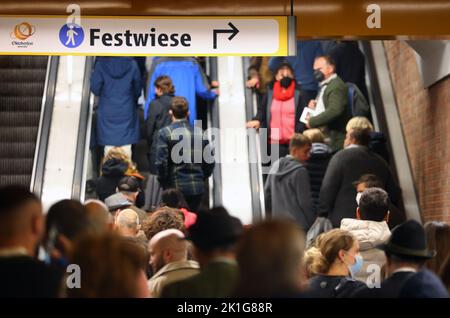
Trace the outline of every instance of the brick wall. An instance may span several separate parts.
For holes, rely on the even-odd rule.
[[[431,220],[440,220],[450,223],[450,77],[445,78],[434,84],[428,89],[424,89],[413,50],[404,41],[384,41],[387,56],[402,127],[405,139],[416,189],[418,193],[421,211],[424,222]]]

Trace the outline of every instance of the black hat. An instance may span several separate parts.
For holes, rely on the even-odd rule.
[[[140,187],[140,183],[138,179],[136,177],[130,176],[125,176],[119,181],[118,188],[119,191],[134,192],[135,192],[139,191]]]
[[[210,211],[198,213],[196,223],[189,228],[187,239],[191,240],[196,247],[204,251],[208,251],[233,245],[238,239],[242,233],[243,229],[243,226],[240,220],[234,217],[230,216],[226,209],[222,207],[218,207],[210,210]]]
[[[392,231],[391,236],[387,242],[377,247],[388,253],[394,255],[425,259],[433,258],[436,254],[436,251],[428,251],[425,230],[421,224],[414,220],[409,220],[395,227]]]

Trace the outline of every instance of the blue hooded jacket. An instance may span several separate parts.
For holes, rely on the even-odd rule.
[[[175,96],[181,96],[187,98],[190,115],[189,119],[192,126],[197,117],[196,112],[196,96],[208,100],[213,100],[217,95],[209,89],[204,75],[197,61],[192,58],[170,58],[154,58],[152,68],[150,72],[150,77],[149,86],[147,90],[147,95],[144,109],[145,119],[147,119],[149,103],[155,99],[155,90],[154,83],[157,77],[164,75],[169,76],[173,83],[175,90]]]
[[[133,58],[125,57],[99,57],[96,61],[94,70],[91,79],[91,89],[94,94],[99,97],[99,103],[97,111],[97,141],[99,145],[121,146],[136,143],[140,140],[139,121],[137,106],[137,101],[141,93],[142,86],[140,73],[137,65]]]

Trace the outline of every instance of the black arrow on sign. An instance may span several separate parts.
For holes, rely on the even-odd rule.
[[[231,34],[228,38],[228,40],[232,40],[239,32],[239,30],[230,22],[227,24],[232,28],[230,29],[214,29],[213,32],[213,49],[217,49],[217,34],[222,33],[231,33]]]

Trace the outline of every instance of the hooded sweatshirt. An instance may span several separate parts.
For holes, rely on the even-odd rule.
[[[310,188],[310,184],[308,172],[303,164],[289,155],[275,162],[270,171],[266,183],[265,188],[266,208],[272,213],[272,217],[280,217],[294,219],[306,231],[310,228],[316,217],[315,211],[313,205]]]
[[[98,196],[100,200],[104,201],[108,197],[116,193],[116,189],[121,178],[124,177],[128,167],[127,163],[119,159],[113,158],[105,162],[102,167],[102,174],[97,181],[96,191]]]
[[[94,94],[99,97],[99,103],[97,113],[97,140],[99,145],[122,146],[137,143],[139,140],[139,119],[137,109],[137,101],[141,93],[142,87],[140,73],[137,64],[132,58],[124,57],[101,57],[97,59],[91,79],[91,89]]]
[[[386,261],[385,255],[383,251],[375,247],[387,241],[391,234],[388,226],[385,221],[379,222],[344,218],[341,222],[341,229],[346,230],[353,234],[357,239],[360,245],[360,252],[363,259],[363,264],[361,270],[357,273],[355,278],[364,282],[372,275],[377,273],[379,268],[382,275],[381,269]]]

